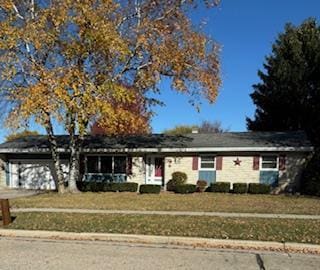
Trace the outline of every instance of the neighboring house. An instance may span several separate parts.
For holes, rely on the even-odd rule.
[[[299,190],[301,172],[307,159],[312,155],[313,148],[303,132],[232,132],[216,134],[191,134],[180,136],[173,136],[161,134],[122,137],[90,136],[86,137],[83,147],[80,167],[81,181],[94,181],[135,182],[141,184],[157,184],[165,187],[173,172],[178,171],[186,172],[188,179],[188,183],[195,183],[200,179],[209,183],[218,182],[266,183],[283,190]],[[19,188],[54,189],[55,185],[53,180],[51,159],[48,140],[46,136],[30,136],[12,141],[0,144],[0,157],[1,161],[0,182],[3,187]],[[68,152],[67,148],[68,136],[58,136],[59,150],[63,164],[64,171],[68,172]]]

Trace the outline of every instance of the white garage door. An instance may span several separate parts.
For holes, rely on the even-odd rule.
[[[52,161],[48,160],[10,160],[10,187],[15,188],[35,189],[39,189],[54,190],[55,188],[55,184],[54,179],[51,172],[53,165]],[[66,171],[67,167],[64,163],[63,166],[64,171]]]

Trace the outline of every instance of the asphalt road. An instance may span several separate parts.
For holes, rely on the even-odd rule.
[[[29,269],[52,269],[63,270],[84,269],[88,270],[93,269],[119,269],[123,270],[130,269],[146,269],[150,270],[157,269],[242,269],[250,270],[253,269],[257,270],[282,269],[298,270],[320,269],[320,256],[276,253],[269,253],[245,252],[225,250],[215,250],[195,249],[179,247],[166,247],[128,244],[92,241],[64,241],[42,240],[11,238],[0,238],[0,255],[1,259],[0,266],[0,270]]]

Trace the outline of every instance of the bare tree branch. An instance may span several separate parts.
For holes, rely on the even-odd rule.
[[[12,4],[13,8],[16,13],[17,17],[24,20],[24,18],[20,13],[17,7],[14,3],[13,1]]]

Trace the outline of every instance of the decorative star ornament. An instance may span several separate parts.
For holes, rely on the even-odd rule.
[[[242,161],[237,157],[237,159],[233,161],[235,166],[240,166]]]

